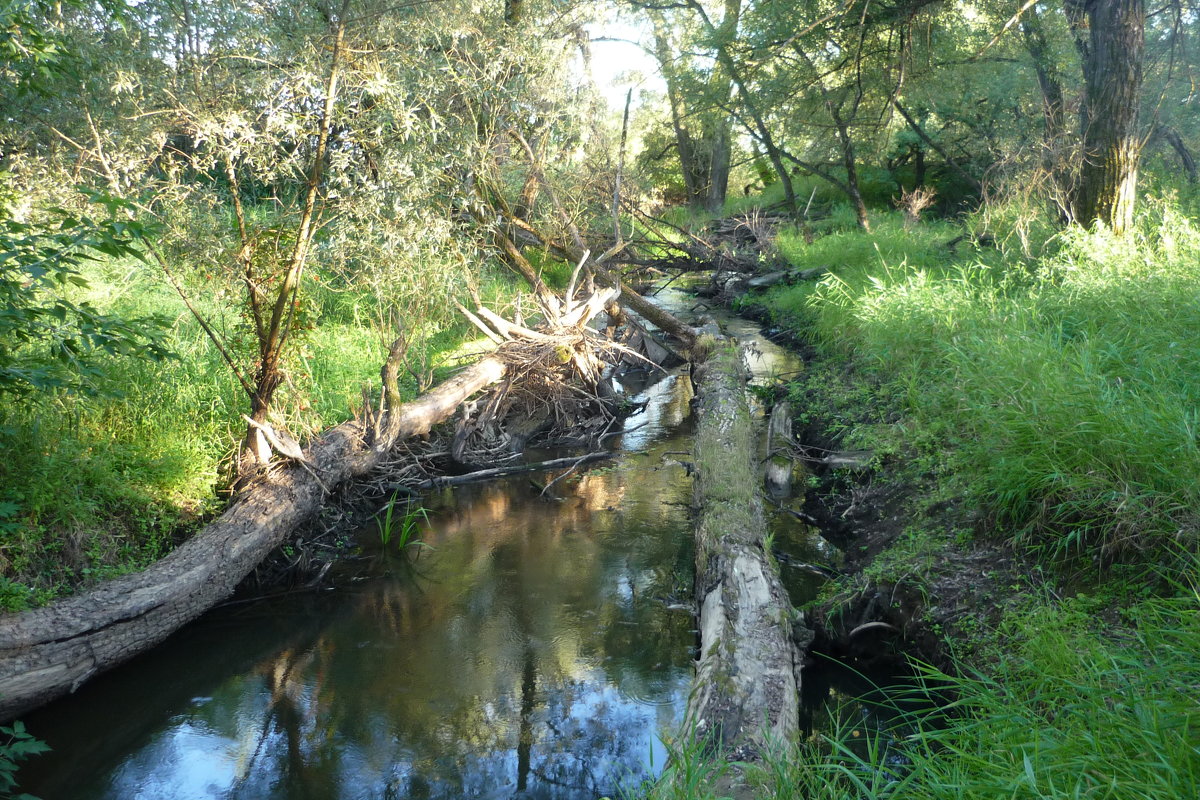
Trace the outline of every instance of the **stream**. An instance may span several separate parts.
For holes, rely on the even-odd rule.
[[[336,564],[328,580],[334,587],[216,608],[150,652],[25,719],[30,730],[54,749],[21,769],[21,789],[48,800],[189,800],[201,798],[595,798],[634,788],[660,774],[669,753],[664,741],[682,720],[693,669],[697,633],[691,607],[693,556],[689,515],[690,383],[686,371],[626,376],[626,393],[646,407],[626,420],[612,459],[555,483],[554,498],[542,497],[528,475],[436,492],[423,500],[429,516],[417,535],[423,544],[401,551],[370,526],[358,534],[361,556]],[[758,379],[802,369],[799,359],[762,338],[753,322],[718,315],[749,351],[748,361]],[[828,563],[837,556],[815,533],[775,514],[776,544],[793,561]],[[783,577],[795,604],[813,597],[823,578],[785,565]],[[663,305],[685,309],[695,302],[683,292],[667,290]]]

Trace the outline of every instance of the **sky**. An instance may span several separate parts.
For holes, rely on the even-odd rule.
[[[643,90],[665,92],[665,86],[659,73],[657,62],[636,41],[648,41],[648,31],[628,19],[617,19],[595,24],[589,28],[592,39],[592,70],[597,86],[612,108],[622,111],[629,88],[634,88],[634,106],[638,103],[639,93]]]

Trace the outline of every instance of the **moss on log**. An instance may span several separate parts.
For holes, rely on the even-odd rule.
[[[696,589],[700,619],[701,653],[687,715],[688,732],[711,741],[736,760],[757,760],[771,740],[785,742],[797,735],[799,720],[799,653],[793,637],[794,612],[765,543],[766,519],[760,492],[760,472],[757,466],[758,438],[745,395],[746,371],[736,347],[723,341],[695,371],[698,425],[695,447],[696,559]]]

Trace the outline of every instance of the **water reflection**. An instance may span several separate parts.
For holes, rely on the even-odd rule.
[[[56,751],[24,772],[24,789],[52,799],[249,798],[595,798],[657,774],[667,755],[658,734],[676,726],[686,700],[694,639],[691,615],[668,608],[672,599],[689,593],[692,555],[686,504],[690,480],[664,456],[689,444],[666,434],[686,415],[689,381],[673,378],[646,389],[654,398],[626,444],[648,449],[621,457],[621,463],[577,474],[554,485],[558,499],[541,498],[526,478],[444,492],[429,499],[431,523],[420,534],[430,546],[414,562],[366,535],[363,560],[339,566],[338,591],[290,596],[215,612],[147,655],[27,721]]]
[[[691,384],[683,371],[664,377],[648,372],[626,379],[626,388],[647,406],[625,423],[619,462],[581,472],[554,485],[554,498],[542,498],[526,477],[446,491],[428,499],[431,522],[420,534],[430,548],[414,562],[365,533],[363,560],[337,566],[336,591],[294,595],[213,612],[150,653],[26,721],[56,751],[22,771],[23,788],[48,800],[192,798],[331,800],[338,798],[594,798],[654,776],[667,757],[658,734],[678,726],[690,681],[695,636],[691,614],[677,602],[691,597],[693,557],[688,512],[690,481],[678,461],[687,459]],[[750,366],[758,379],[799,369],[799,362],[746,327],[735,332],[753,344]],[[799,533],[789,529],[775,541],[803,550]]]

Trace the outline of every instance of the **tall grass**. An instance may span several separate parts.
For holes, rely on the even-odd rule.
[[[885,381],[904,388],[911,424],[940,432],[944,459],[1013,538],[1060,555],[1090,553],[1110,557],[1133,548],[1160,548],[1182,536],[1193,536],[1200,499],[1200,450],[1196,440],[1200,387],[1200,229],[1166,202],[1149,207],[1136,234],[1119,239],[1102,232],[1069,231],[1058,236],[1037,260],[1021,260],[1019,252],[944,245],[958,233],[941,222],[904,232],[897,214],[881,219],[874,234],[846,233],[826,237],[806,247],[784,237],[780,247],[798,264],[831,266],[833,273],[817,285],[777,289],[765,302],[776,318],[833,352],[853,355]]]
[[[133,263],[95,263],[89,299],[101,308],[128,314],[158,313],[175,320],[169,344],[178,357],[165,363],[114,359],[106,368],[105,386],[114,396],[54,395],[29,404],[0,406],[0,549],[0,610],[18,610],[117,574],[145,566],[166,553],[217,508],[243,429],[247,400],[237,382],[177,296],[153,274],[146,274]],[[348,418],[364,384],[375,386],[386,349],[378,324],[377,299],[366,290],[355,291],[326,277],[309,285],[305,328],[296,334],[286,368],[287,380],[276,395],[275,413],[296,435],[307,435]],[[236,292],[206,280],[199,270],[190,277],[192,298],[206,318],[238,347],[249,347]],[[447,326],[439,331],[421,329],[421,319],[403,320],[416,346],[415,361],[424,363],[474,337],[465,327]],[[513,283],[494,278],[480,289],[490,299],[513,295]],[[405,375],[401,388],[410,396],[418,391],[417,377]]]
[[[832,726],[801,742],[774,748],[760,764],[740,765],[709,757],[695,747],[679,749],[662,781],[645,794],[650,799],[728,797],[717,778],[740,770],[754,797],[787,800],[957,800],[964,798],[1012,798],[1016,800],[1125,799],[1186,800],[1200,796],[1200,710],[1194,688],[1200,684],[1200,600],[1192,583],[1170,598],[1147,599],[1133,605],[1118,624],[1104,623],[1097,613],[1104,602],[1083,595],[1065,600],[1037,599],[1005,621],[985,673],[952,676],[927,668],[918,686],[893,691],[884,702],[891,726],[873,730],[852,713],[832,715]],[[950,700],[934,713],[908,710],[921,704],[905,703],[909,691],[927,698],[931,689]],[[1194,558],[1188,574],[1196,575]]]

